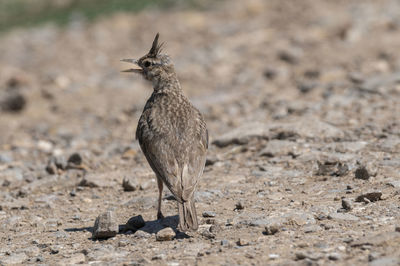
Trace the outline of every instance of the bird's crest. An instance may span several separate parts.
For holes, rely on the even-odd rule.
[[[149,56],[153,57],[157,57],[160,53],[164,44],[165,43],[158,43],[159,37],[159,33],[157,33],[152,44],[152,46],[148,54]]]

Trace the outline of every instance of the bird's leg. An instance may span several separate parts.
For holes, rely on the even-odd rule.
[[[157,219],[163,219],[164,217],[161,211],[162,195],[163,187],[163,183],[161,179],[157,177],[157,181],[158,185],[159,193],[158,206]]]

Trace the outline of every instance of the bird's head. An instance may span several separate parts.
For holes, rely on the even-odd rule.
[[[140,74],[144,76],[147,80],[154,81],[159,78],[163,76],[167,76],[171,73],[174,73],[174,70],[172,62],[169,56],[165,54],[161,54],[162,46],[163,48],[164,43],[158,43],[159,37],[159,33],[157,33],[152,44],[150,51],[145,55],[139,59],[124,59],[120,61],[122,61],[131,63],[135,64],[140,68],[134,68],[122,71],[125,72],[131,72]]]

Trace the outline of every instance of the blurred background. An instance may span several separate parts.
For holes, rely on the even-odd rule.
[[[299,1],[179,0],[160,1],[94,0],[36,0],[0,0],[0,142],[2,162],[23,161],[22,166],[29,161],[38,163],[39,168],[50,156],[83,149],[89,156],[111,156],[116,150],[127,149],[133,140],[136,124],[146,99],[151,93],[151,86],[140,77],[119,72],[130,66],[118,60],[125,58],[139,58],[147,52],[156,33],[160,32],[162,41],[166,41],[165,52],[171,55],[185,92],[207,118],[212,138],[248,121],[291,120],[306,115],[343,127],[362,125],[374,117],[379,118],[396,115],[391,109],[384,113],[349,102],[348,94],[355,95],[354,85],[362,84],[369,75],[397,73],[399,66],[399,48],[400,6],[398,1],[389,0],[371,1]],[[390,99],[385,99],[385,106],[391,106]],[[345,103],[346,108],[331,108]],[[372,90],[368,85],[363,90]]]

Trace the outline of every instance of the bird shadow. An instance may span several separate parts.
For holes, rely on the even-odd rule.
[[[155,220],[150,221],[146,221],[143,227],[137,228],[127,228],[127,224],[119,224],[119,230],[118,234],[133,234],[139,231],[143,231],[149,234],[155,234],[161,230],[167,227],[171,227],[174,231],[176,235],[175,239],[181,239],[190,238],[190,236],[185,233],[178,230],[177,227],[179,222],[179,218],[178,214],[173,216],[170,216]],[[69,228],[63,229],[67,232],[89,232],[93,233],[94,227],[82,227],[78,228],[76,227],[74,228]],[[102,239],[97,239],[90,237],[89,240],[105,240],[108,238]],[[133,218],[135,217],[130,217]]]
[[[178,230],[177,227],[179,222],[179,218],[178,214],[173,216],[168,216],[161,219],[154,220],[150,221],[146,221],[144,226],[139,228],[136,228],[136,230],[132,230],[131,229],[132,233],[136,233],[138,231],[142,231],[151,234],[155,234],[161,230],[165,228],[169,227],[173,229],[176,235],[175,239],[179,239],[190,238],[190,236],[185,233]],[[120,225],[120,233],[125,231],[126,225]]]

